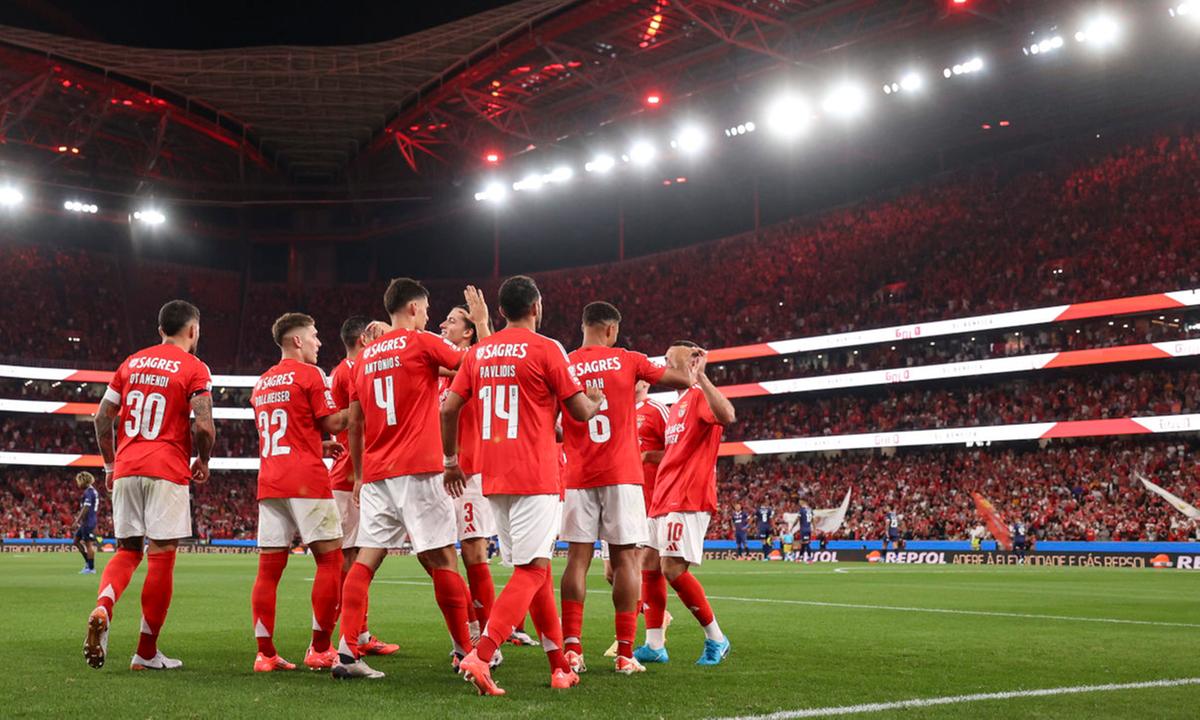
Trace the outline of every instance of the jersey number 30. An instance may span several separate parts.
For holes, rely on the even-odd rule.
[[[128,392],[125,399],[129,409],[128,415],[123,427],[126,436],[131,438],[140,436],[146,440],[155,440],[161,432],[166,405],[166,399],[161,393],[151,393],[147,395],[138,390]]]

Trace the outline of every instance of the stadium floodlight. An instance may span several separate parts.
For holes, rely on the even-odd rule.
[[[1200,16],[1200,3],[1195,0],[1186,0],[1176,6],[1169,9],[1169,13],[1172,18],[1187,17],[1195,19]]]
[[[537,191],[544,185],[544,176],[538,172],[527,176],[511,185],[514,191]]]
[[[813,117],[813,112],[807,101],[800,97],[792,94],[785,94],[778,97],[767,106],[765,119],[766,125],[773,134],[785,139],[794,139],[804,134],[811,124]]]
[[[1082,43],[1086,43],[1099,48],[1111,46],[1119,40],[1121,33],[1121,27],[1115,18],[1107,15],[1099,15],[1088,20],[1083,29],[1075,33],[1075,41]]]
[[[649,164],[655,157],[656,151],[653,145],[644,140],[635,142],[630,148],[628,152],[628,156],[633,164],[643,166]]]
[[[561,183],[569,181],[574,175],[574,171],[569,166],[563,165],[555,168],[549,173],[543,176],[543,181],[547,183]]]
[[[698,126],[690,125],[681,129],[676,138],[672,142],[672,146],[687,154],[694,154],[702,150],[707,145],[708,139],[707,134]]]
[[[1050,53],[1063,47],[1064,41],[1061,36],[1056,35],[1041,40],[1022,49],[1025,55],[1037,55]]]
[[[98,213],[98,206],[94,204],[73,200],[64,201],[64,209],[71,212],[90,214],[94,214]]]
[[[900,88],[907,92],[913,92],[918,91],[923,88],[925,83],[924,78],[921,74],[915,71],[910,71],[903,76],[900,81]]]
[[[585,171],[603,174],[611,170],[615,165],[615,160],[611,155],[603,154],[598,154],[590,161],[585,164]]]
[[[135,211],[133,215],[134,219],[144,224],[152,226],[157,226],[163,224],[166,220],[165,215],[159,210],[151,208]]]
[[[867,94],[856,84],[847,82],[833,87],[826,96],[822,104],[823,110],[828,114],[844,120],[852,119],[861,115],[867,105]]]
[[[0,206],[7,208],[13,208],[24,202],[24,195],[18,188],[8,185],[0,187]]]
[[[492,181],[486,185],[482,191],[475,193],[474,197],[476,201],[487,201],[495,203],[501,202],[507,195],[507,188],[505,184],[499,181]]]
[[[968,74],[972,74],[980,71],[984,68],[984,63],[981,57],[977,56],[965,62],[945,68],[943,72],[944,77],[948,79],[954,76],[958,76]]]

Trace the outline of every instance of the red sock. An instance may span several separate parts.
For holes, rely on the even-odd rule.
[[[106,609],[111,620],[113,613],[114,606],[128,585],[133,574],[142,560],[142,552],[122,548],[117,550],[113,558],[106,565],[101,576],[97,605]]]
[[[274,657],[277,653],[273,640],[275,623],[277,587],[288,560],[289,552],[259,553],[258,573],[252,590],[251,601],[255,636],[259,650],[265,657]]]
[[[141,595],[142,609],[142,632],[139,638],[137,654],[144,659],[150,660],[158,653],[157,640],[168,611],[173,591],[173,570],[177,551],[173,550],[147,553],[148,570]]]
[[[477,623],[478,619],[475,606],[469,586],[466,586],[464,590],[467,607],[467,618],[469,623]]]
[[[472,650],[472,646],[468,624],[467,603],[467,587],[461,576],[455,571],[444,568],[436,568],[432,573],[436,601],[441,610],[455,647],[455,651],[465,654]]]
[[[644,605],[645,623],[646,629],[657,629],[663,627],[667,600],[667,582],[664,575],[658,570],[642,570],[642,601]]]
[[[501,592],[495,603],[488,623],[487,630],[477,647],[478,657],[485,662],[489,662],[498,647],[508,640],[515,626],[522,622],[535,595],[549,576],[548,569],[528,565],[516,567],[511,577]]]
[[[311,644],[315,652],[324,652],[329,649],[333,628],[337,621],[341,587],[339,583],[343,558],[342,550],[338,548],[324,553],[314,553],[316,568],[311,594],[311,601],[313,613],[313,624]]]
[[[472,602],[476,616],[481,628],[486,627],[490,618],[495,600],[495,590],[493,581],[488,563],[478,563],[466,566],[466,568]]]
[[[563,655],[563,632],[554,595],[554,585],[551,572],[547,567],[545,579],[533,597],[530,609],[530,616],[538,632],[552,672],[556,670],[571,670]]]
[[[582,654],[581,637],[583,618],[583,601],[562,599],[562,622],[561,626],[564,639],[564,651],[572,651]]]
[[[637,612],[616,612],[615,617],[615,632],[617,640],[617,656],[628,658],[632,657],[632,651],[637,629]]]
[[[343,640],[351,656],[356,659],[359,655],[358,646],[359,633],[365,625],[365,616],[369,587],[375,571],[363,564],[356,561],[349,571],[342,589],[341,604],[341,625],[344,630]]]
[[[689,572],[685,571],[674,580],[671,584],[680,599],[693,614],[702,627],[713,623],[714,614],[707,600],[705,592],[700,582]]]

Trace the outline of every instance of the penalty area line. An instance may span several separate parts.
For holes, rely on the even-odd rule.
[[[1200,685],[1200,676],[1191,678],[1169,679],[1130,683],[1071,686],[1052,688],[998,692],[902,700],[898,701],[782,711],[767,714],[725,717],[716,720],[783,720],[883,712],[898,710],[986,701],[1060,696],[1078,694]]]

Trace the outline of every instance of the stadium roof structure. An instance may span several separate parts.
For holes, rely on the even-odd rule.
[[[928,55],[990,36],[1020,37],[1029,27],[1016,21],[1038,11],[1059,12],[1072,3],[973,0],[962,13],[941,0],[524,0],[387,42],[341,47],[269,47],[194,51],[129,48],[0,25],[0,159],[55,183],[217,200],[301,197],[363,198],[431,193],[481,169],[486,151],[509,157],[569,144],[619,122],[658,111],[645,103],[648,93],[661,94],[666,109],[703,103],[718,90],[734,92],[773,72],[805,73],[845,65],[843,50],[871,43],[866,59],[890,48],[911,52],[914,42]],[[1077,85],[1077,102],[1050,105],[1079,109],[1086,87]],[[1033,104],[1045,101],[1032,94],[1006,100]]]

